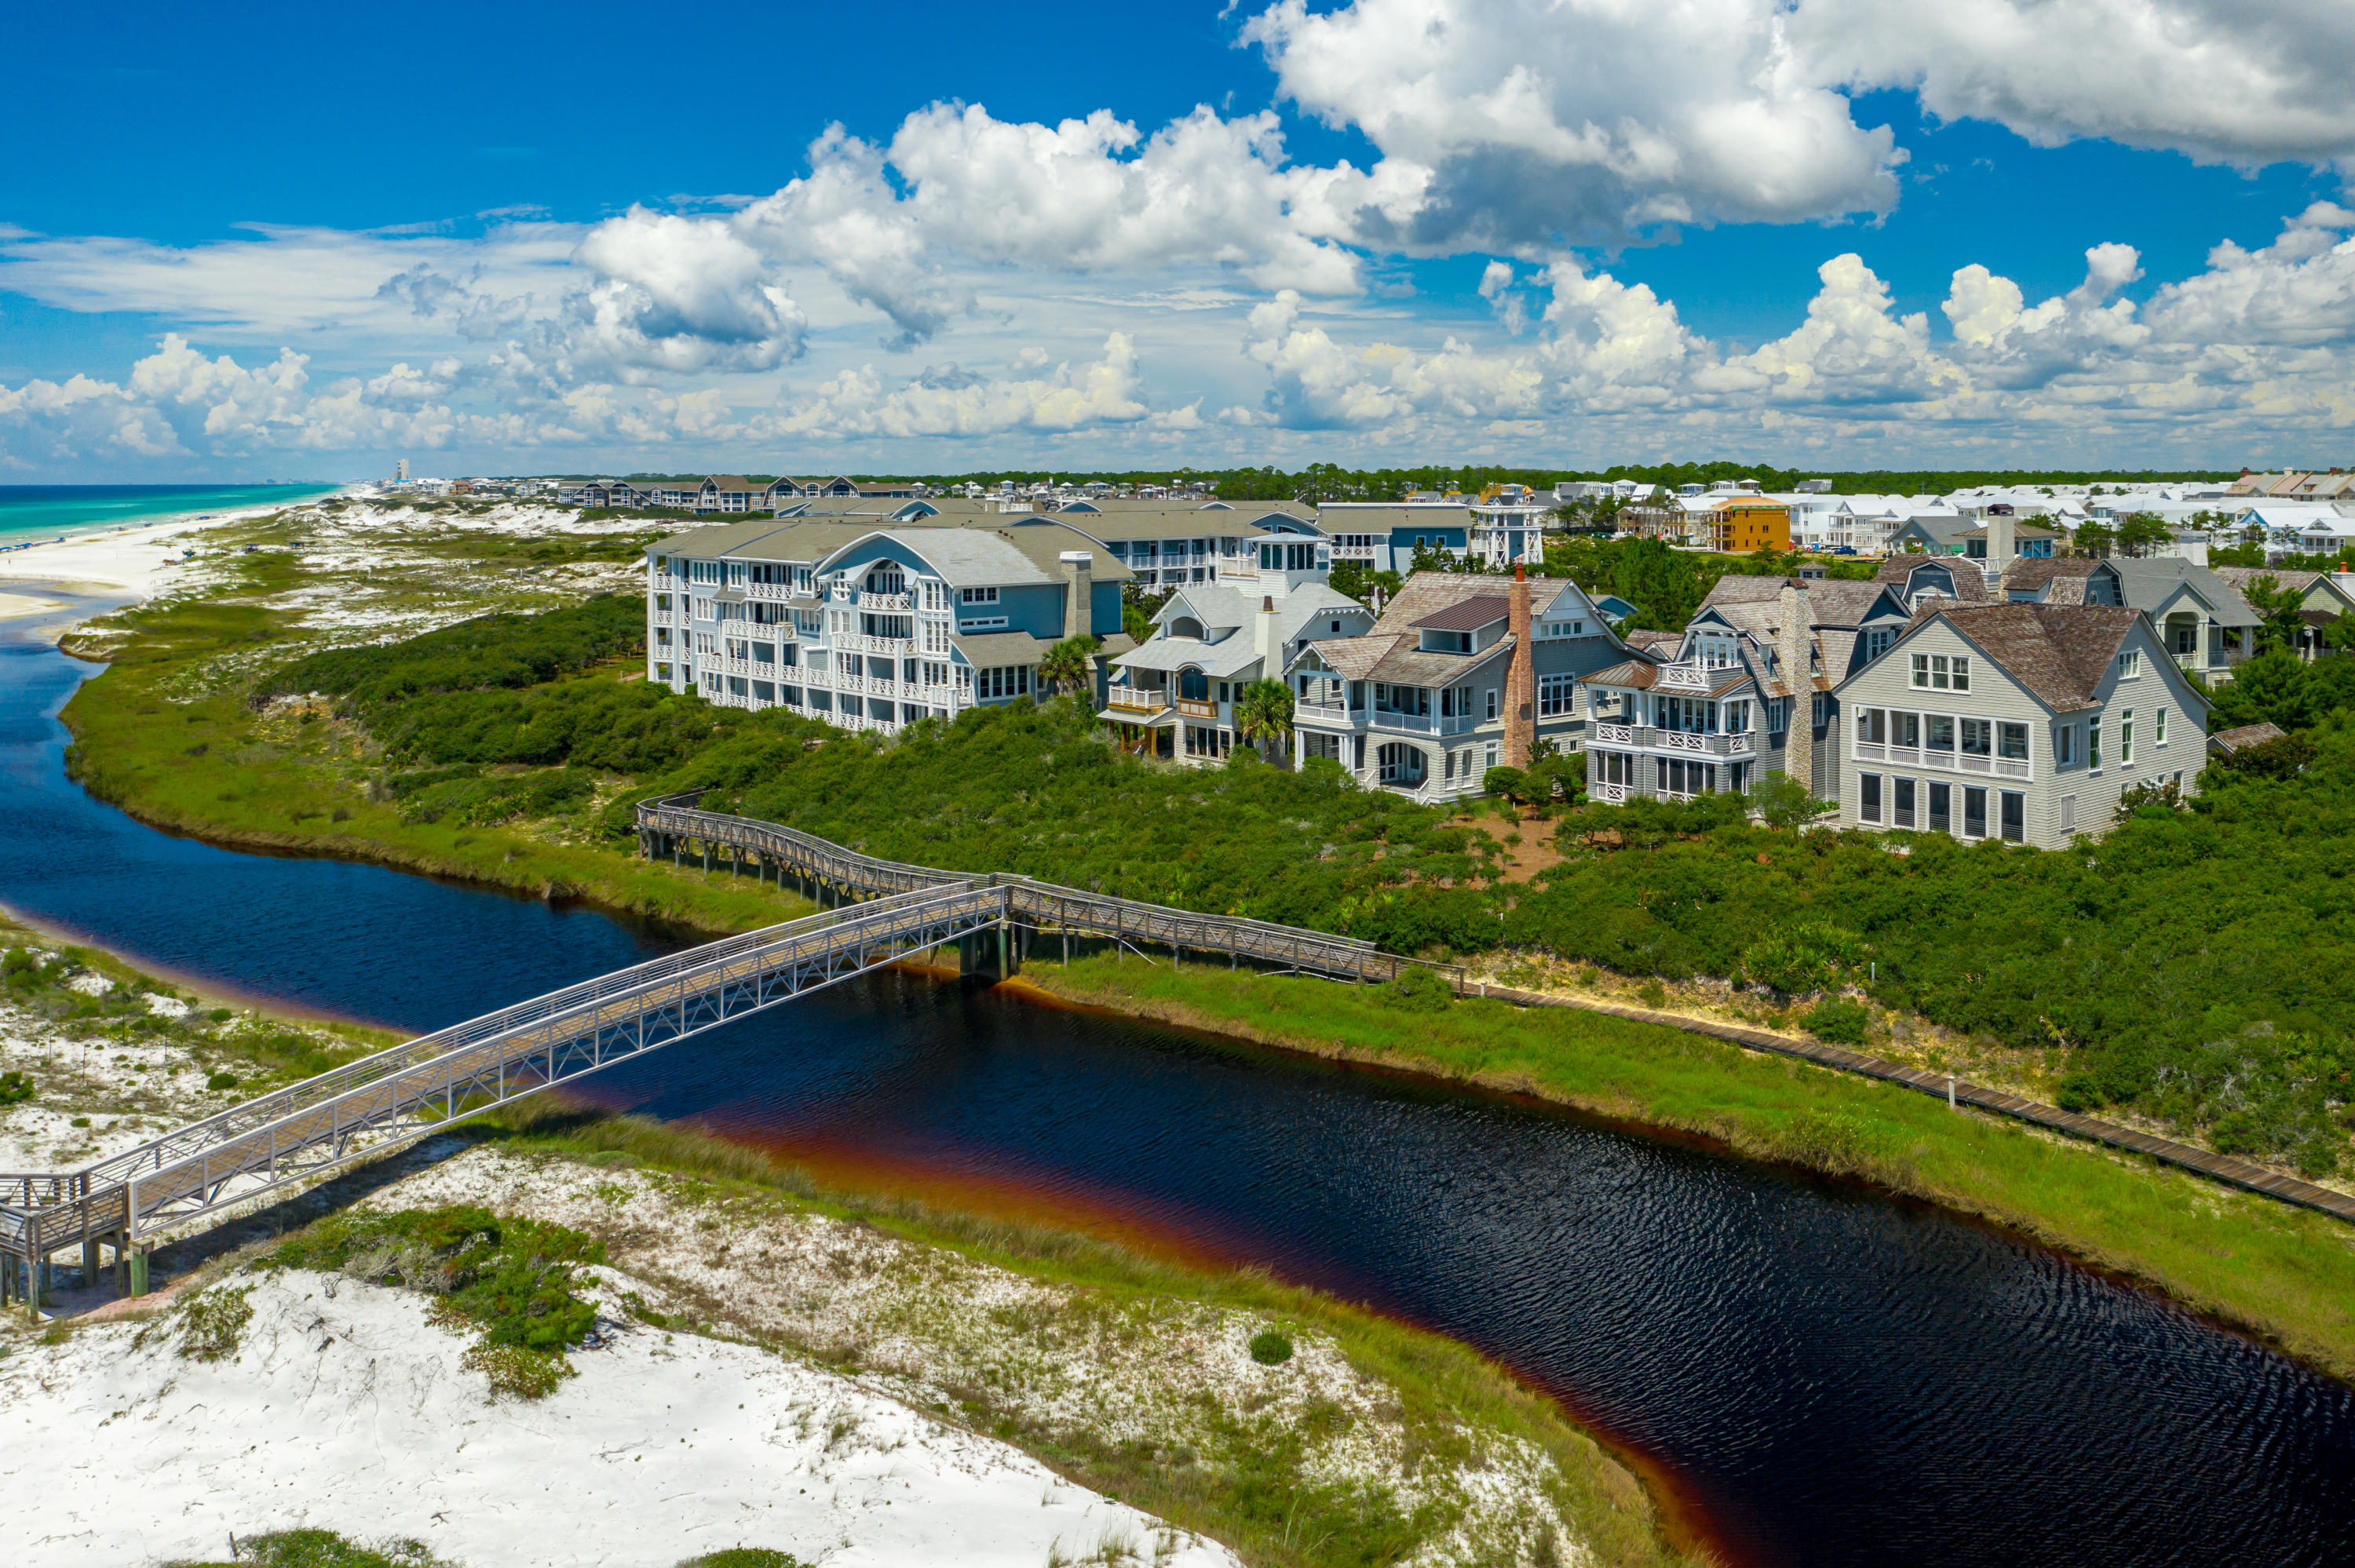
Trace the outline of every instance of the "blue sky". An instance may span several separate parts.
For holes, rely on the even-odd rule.
[[[2355,405],[2355,223],[2344,175],[2355,163],[2355,8],[2307,0],[1955,0],[1932,13],[1891,0],[1359,0],[1348,6],[703,7],[667,22],[635,6],[49,11],[16,24],[23,55],[58,64],[23,78],[0,182],[0,482],[379,473],[400,453],[421,471],[889,469],[1486,459],[1572,465],[1723,452],[1827,466],[2342,462]]]

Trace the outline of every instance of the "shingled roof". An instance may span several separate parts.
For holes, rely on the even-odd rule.
[[[2217,732],[2209,737],[2209,746],[2220,754],[2229,757],[2271,741],[2286,738],[2286,732],[2269,721]]]
[[[2084,557],[2021,557],[2015,560],[2005,569],[2002,579],[2004,589],[2026,591],[2042,588],[2056,579],[2088,577],[2105,565],[2104,561]]]
[[[1908,635],[1931,620],[1943,618],[1984,655],[2054,710],[2071,711],[2090,705],[2113,658],[2142,613],[2130,608],[2084,605],[1927,603],[1908,628]]]
[[[1459,600],[1418,619],[1412,624],[1418,628],[1455,630],[1474,630],[1507,619],[1509,613],[1509,600],[1502,596],[1478,596]]]
[[[1910,590],[1913,573],[1926,567],[1942,567],[1954,587],[1952,598],[1966,601],[1983,601],[1989,599],[1984,572],[1966,557],[1897,556],[1881,564],[1873,581],[1904,591]]]

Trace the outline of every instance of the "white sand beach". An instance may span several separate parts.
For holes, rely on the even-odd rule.
[[[637,1323],[618,1298],[640,1282],[601,1269],[602,1347],[574,1353],[578,1374],[541,1402],[491,1401],[485,1376],[460,1365],[468,1338],[430,1321],[428,1298],[311,1272],[237,1280],[253,1312],[231,1353],[213,1361],[184,1359],[177,1322],[92,1324],[61,1344],[19,1345],[0,1367],[12,1437],[0,1450],[0,1478],[15,1499],[12,1558],[28,1564],[137,1564],[226,1555],[233,1536],[309,1526],[359,1539],[419,1538],[441,1559],[472,1567],[666,1568],[687,1557],[737,1545],[772,1547],[829,1568],[923,1563],[1028,1568],[1060,1560],[1149,1561],[1173,1568],[1233,1568],[1232,1553],[1060,1478],[1016,1448],[926,1416],[843,1377],[749,1346],[669,1333]]]
[[[0,580],[54,582],[69,592],[127,593],[144,599],[172,579],[195,535],[239,517],[264,514],[258,510],[197,520],[182,519],[65,537],[61,540],[0,551]],[[31,611],[0,608],[0,614],[24,614]]]

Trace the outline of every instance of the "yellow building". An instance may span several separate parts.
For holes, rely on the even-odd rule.
[[[1731,496],[1716,504],[1707,516],[1710,549],[1721,553],[1788,552],[1791,548],[1789,506],[1764,496]]]

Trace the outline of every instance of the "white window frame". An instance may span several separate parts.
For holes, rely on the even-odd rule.
[[[1966,693],[1970,691],[1970,659],[1968,655],[1917,652],[1912,656],[1909,676],[1910,688],[1918,691],[1950,691]]]

